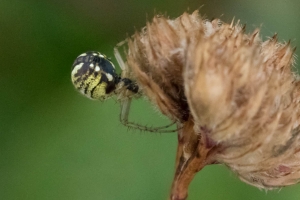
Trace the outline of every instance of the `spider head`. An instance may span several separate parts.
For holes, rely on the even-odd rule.
[[[98,100],[102,100],[106,99],[111,96],[116,88],[116,86],[120,81],[120,76],[116,74],[114,65],[106,56],[98,52],[94,51],[90,51],[82,54],[77,57],[73,64],[72,69],[71,77],[73,84],[77,90],[87,97],[93,99]]]

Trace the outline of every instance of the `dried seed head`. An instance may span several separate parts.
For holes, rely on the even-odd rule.
[[[171,20],[158,16],[154,18],[152,23],[148,23],[146,27],[140,33],[136,33],[129,42],[128,64],[132,69],[138,83],[143,89],[145,93],[155,105],[157,105],[161,112],[169,117],[173,120],[176,120],[181,122],[186,121],[189,115],[189,110],[184,92],[183,79],[182,73],[186,62],[186,53],[187,45],[191,42],[195,43],[198,36],[204,32],[201,19],[199,17],[197,11],[191,15],[185,14],[175,20]]]
[[[298,114],[299,106],[297,98],[294,94],[298,91],[295,88],[295,79],[290,70],[293,52],[288,45],[274,44],[273,39],[263,43],[258,41],[254,43],[248,43],[254,35],[246,35],[241,32],[224,36],[228,31],[234,33],[234,28],[224,25],[218,31],[206,38],[199,38],[197,45],[190,48],[184,75],[185,89],[189,107],[196,123],[195,128],[196,132],[200,132],[205,128],[207,136],[220,146],[220,150],[215,156],[216,160],[227,165],[233,170],[239,174],[243,181],[261,188],[272,188],[297,183],[300,177],[300,167],[295,170],[295,164],[299,164],[300,160],[295,159],[293,163],[288,164],[286,161],[291,159],[300,143],[299,132],[300,131]]]
[[[300,180],[300,115],[300,100],[299,83],[291,69],[294,62],[292,50],[289,43],[283,44],[277,42],[276,35],[265,42],[261,41],[258,35],[258,29],[251,34],[244,34],[244,28],[237,24],[223,24],[218,20],[209,21],[201,19],[197,11],[190,15],[186,13],[173,20],[162,17],[155,17],[152,23],[148,23],[146,28],[132,37],[129,41],[128,63],[139,85],[152,102],[166,115],[183,124],[194,122],[194,135],[205,138],[209,145],[201,148],[212,149],[213,153],[207,153],[211,162],[223,163],[236,172],[243,181],[260,188],[270,189],[296,183]],[[190,159],[191,151],[188,155],[183,148],[184,160]],[[198,144],[194,141],[186,141],[185,145]],[[181,137],[187,133],[180,131]]]

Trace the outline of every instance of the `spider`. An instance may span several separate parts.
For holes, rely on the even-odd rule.
[[[94,51],[89,51],[78,56],[75,60],[72,67],[71,78],[73,84],[77,90],[85,96],[91,99],[103,101],[115,95],[118,101],[120,101],[121,105],[120,119],[121,123],[129,128],[138,129],[143,131],[163,133],[176,131],[178,130],[168,130],[175,122],[165,126],[157,127],[149,127],[128,121],[130,106],[132,98],[138,98],[142,96],[142,91],[135,81],[128,78],[130,72],[127,63],[123,60],[118,48],[125,44],[128,40],[124,40],[116,45],[114,49],[114,55],[122,72],[121,74],[117,74],[114,65],[110,59],[102,53]]]

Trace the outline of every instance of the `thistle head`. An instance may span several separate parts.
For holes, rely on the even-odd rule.
[[[300,181],[300,97],[298,77],[293,73],[294,52],[289,43],[278,43],[276,35],[266,41],[262,41],[257,30],[249,34],[245,34],[245,27],[237,23],[226,24],[217,19],[210,21],[201,18],[197,11],[191,14],[186,13],[173,20],[160,16],[153,19],[141,32],[137,32],[129,41],[128,62],[139,85],[147,96],[163,113],[172,119],[176,119],[184,128],[179,132],[179,149],[177,157],[178,170],[191,170],[178,172],[173,185],[174,192],[180,180],[190,180],[193,173],[207,164],[216,163],[223,163],[239,175],[240,179],[259,188],[271,189],[296,183]],[[202,161],[197,166],[194,162],[201,157]],[[183,163],[194,163],[189,166],[182,167]]]

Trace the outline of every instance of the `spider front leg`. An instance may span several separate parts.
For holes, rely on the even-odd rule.
[[[118,43],[114,48],[114,55],[122,71],[126,71],[127,73],[128,68],[124,61],[123,60],[121,55],[118,49],[118,48],[122,46],[129,41],[126,40],[128,39],[124,40]]]

